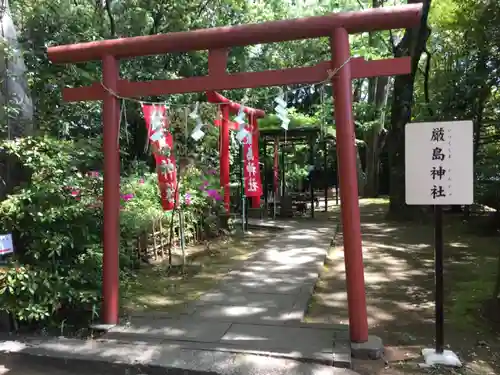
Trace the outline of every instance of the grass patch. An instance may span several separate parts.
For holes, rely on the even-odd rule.
[[[156,311],[171,312],[182,310],[188,302],[195,300],[205,292],[211,289],[231,270],[237,268],[247,259],[254,254],[276,234],[268,231],[257,230],[248,232],[243,236],[235,236],[214,240],[207,246],[189,259],[184,272],[179,272],[179,268],[171,268],[165,263],[152,266],[146,264],[138,270],[133,280],[128,283],[123,293],[122,300],[122,308],[125,314],[131,314],[141,312],[152,312]]]
[[[391,347],[402,347],[405,353],[414,352],[419,354],[419,347],[433,347],[435,330],[434,325],[434,251],[433,244],[434,234],[431,217],[428,223],[400,223],[385,220],[388,204],[387,199],[360,200],[368,316],[371,334],[381,336],[385,344]],[[491,298],[495,279],[500,241],[499,237],[485,237],[472,233],[470,225],[464,222],[461,216],[444,214],[445,264],[445,342],[466,361],[467,366],[458,373],[471,374],[500,373],[500,343],[498,335],[493,333],[490,322],[482,318],[481,311],[484,301]],[[335,244],[331,249],[317,285],[307,316],[308,321],[347,323],[348,318],[342,238],[339,233]],[[397,374],[422,373],[415,366],[391,365],[390,369],[379,368],[375,371],[372,363],[365,366],[365,370],[357,369],[362,374]],[[339,218],[338,210],[329,214],[333,218]],[[442,375],[449,372],[438,370]]]
[[[481,258],[471,270],[462,268],[464,272],[457,279],[468,274],[469,280],[460,281],[456,282],[447,302],[447,307],[448,319],[454,327],[456,329],[464,330],[479,329],[486,332],[492,330],[488,321],[482,319],[482,311],[483,303],[492,297],[492,292],[494,285],[494,277],[496,269],[495,259],[487,260]]]

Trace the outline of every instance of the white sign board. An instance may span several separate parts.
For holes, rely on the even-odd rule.
[[[453,121],[449,122],[417,123],[407,124],[405,128],[405,182],[406,204],[411,205],[465,205],[473,203],[473,184],[474,180],[473,163],[473,126],[472,121]]]
[[[12,234],[3,234],[1,235],[0,236],[0,256],[3,255],[9,254],[14,252],[13,242],[12,238]]]

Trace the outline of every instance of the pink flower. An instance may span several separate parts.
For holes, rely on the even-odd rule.
[[[208,196],[216,200],[217,201],[221,200],[221,197],[217,190],[211,189],[212,190],[207,190],[206,192]]]
[[[131,200],[134,196],[135,195],[128,193],[130,194],[126,194],[122,195],[122,199],[127,202],[127,201]]]
[[[209,182],[210,181],[206,180],[204,182],[203,180],[202,186],[201,184],[200,190],[205,191],[209,184]]]
[[[87,171],[87,176],[90,177],[91,177],[95,178],[100,176],[100,173],[97,171],[89,171],[88,173]]]
[[[186,193],[185,196],[185,203],[186,205],[190,205],[191,203],[191,195],[188,193]]]
[[[80,191],[78,190],[72,190],[71,192],[71,196],[76,197],[80,194]]]
[[[144,184],[145,182],[144,178],[140,178],[139,180],[139,184]]]

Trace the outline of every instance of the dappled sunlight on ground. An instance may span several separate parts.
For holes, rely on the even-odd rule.
[[[253,246],[260,251],[252,251],[252,238],[234,240],[217,247],[217,252],[210,254],[206,262],[198,271],[190,271],[186,274],[168,274],[166,267],[151,267],[148,282],[137,286],[132,300],[129,289],[128,301],[150,304],[130,311],[130,315],[97,339],[84,341],[60,338],[37,339],[36,350],[67,355],[131,364],[141,363],[172,368],[197,370],[234,373],[291,374],[332,373],[333,360],[340,362],[339,355],[349,356],[346,327],[303,324],[302,318],[334,232],[332,223],[304,222],[281,232],[262,244],[255,240]],[[181,312],[159,306],[168,306],[166,301],[177,307],[176,301],[185,301]],[[33,351],[32,341],[26,341],[15,352]],[[223,280],[216,285],[205,282],[198,284],[196,278],[206,281],[216,277]],[[245,249],[246,262],[232,262],[235,256],[243,255],[241,249]],[[198,298],[191,300],[183,294],[187,290]]]
[[[203,293],[210,289],[233,268],[251,256],[274,235],[270,231],[250,231],[244,238],[233,238],[213,241],[208,250],[200,252],[188,265],[184,273],[180,272],[174,273],[169,269],[168,264],[150,265],[145,264],[138,270],[135,283],[125,286],[122,301],[122,305],[125,313],[133,313],[159,310],[173,312],[183,310],[186,304],[196,299]]]
[[[433,229],[430,225],[393,223],[386,220],[387,200],[361,200],[363,250],[368,317],[371,333],[381,336],[386,344],[392,349],[397,362],[420,356],[418,350],[410,350],[410,347],[433,346],[434,330],[434,267]],[[478,317],[482,300],[487,299],[492,291],[498,251],[500,244],[499,238],[474,236],[468,232],[461,220],[455,220],[451,215],[445,215],[445,250],[446,342],[471,365],[464,373],[473,374],[494,374],[500,372],[500,341],[492,335],[484,332],[485,326]],[[331,250],[316,289],[307,317],[309,321],[340,323],[348,322],[347,297],[345,290],[345,268],[341,233],[338,234]],[[386,375],[421,372],[415,367],[391,368],[375,363],[367,364],[359,363],[361,373]],[[331,220],[340,216],[337,210],[329,215]]]
[[[166,267],[151,267],[144,270],[139,283],[128,290],[127,301],[135,314],[126,325],[117,326],[101,339],[107,341],[106,350],[100,340],[76,349],[69,340],[64,349],[107,358],[120,358],[148,360],[157,363],[168,361],[169,366],[189,367],[194,361],[204,366],[211,363],[238,367],[244,373],[252,373],[252,368],[272,369],[275,360],[271,355],[287,358],[332,359],[332,331],[341,329],[331,324],[348,324],[348,314],[342,234],[338,231],[323,267],[322,261],[340,215],[337,207],[331,207],[329,212],[317,212],[316,220],[304,219],[296,229],[265,233],[222,243],[197,259],[198,269],[187,269],[185,274],[168,274]],[[363,246],[368,319],[371,333],[380,336],[386,345],[386,362],[354,360],[355,370],[364,375],[393,375],[429,373],[418,368],[421,347],[433,346],[434,330],[433,228],[422,224],[400,224],[384,220],[387,203],[380,200],[361,201]],[[466,368],[454,373],[439,369],[430,371],[435,375],[461,374],[482,375],[499,373],[500,343],[496,337],[487,333],[478,318],[478,305],[491,294],[497,252],[500,247],[500,239],[474,236],[467,232],[460,221],[445,215],[445,248],[446,342],[466,362]],[[309,302],[306,322],[329,323],[328,328],[302,327],[303,310]],[[133,342],[135,352],[126,344],[119,353],[111,347],[123,341]],[[260,357],[236,357],[234,351]],[[322,269],[320,279],[316,282],[318,267]],[[314,296],[308,299],[316,281]],[[285,372],[295,370],[284,366]],[[184,350],[189,345],[189,356]]]

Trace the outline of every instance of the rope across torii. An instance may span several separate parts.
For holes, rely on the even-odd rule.
[[[352,110],[352,79],[411,74],[411,58],[407,57],[367,61],[362,58],[350,58],[349,34],[402,28],[417,27],[421,21],[422,3],[378,8],[297,19],[227,27],[221,27],[183,32],[107,40],[53,47],[48,49],[48,57],[54,63],[74,63],[102,60],[102,81],[85,87],[63,89],[63,100],[68,101],[103,100],[104,191],[103,300],[102,321],[106,324],[113,325],[118,323],[119,309],[119,263],[120,167],[118,138],[119,126],[119,101],[112,91],[123,97],[157,96],[183,93],[316,83],[327,79],[329,71],[337,69],[337,74],[332,79],[335,109],[335,116],[339,170],[344,251],[346,272],[350,333],[351,341],[361,343],[368,342],[368,331],[357,180],[354,126]],[[227,73],[227,54],[230,47],[306,39],[328,37],[330,41],[332,59],[313,66],[231,74]],[[135,82],[119,79],[119,59],[158,54],[193,51],[209,50],[208,76],[169,80]]]
[[[220,105],[222,114],[222,118],[220,126],[221,138],[220,167],[220,184],[224,191],[224,205],[227,213],[229,213],[230,201],[230,175],[229,144],[229,133],[230,127],[229,114],[238,114],[241,108],[242,108],[248,119],[253,123],[249,124],[254,127],[252,134],[252,143],[258,144],[259,138],[257,120],[265,116],[265,112],[261,110],[248,107],[242,105],[234,102],[228,99],[219,93],[214,91],[210,91],[206,93],[208,102],[215,103],[225,103]],[[252,197],[252,206],[257,208],[260,204],[260,197]]]

